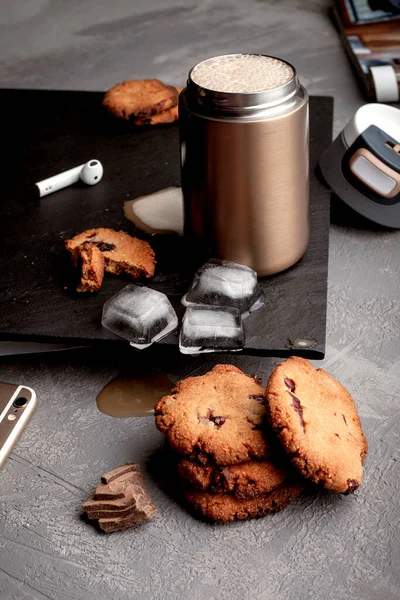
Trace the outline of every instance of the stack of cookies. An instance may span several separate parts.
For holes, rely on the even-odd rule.
[[[137,80],[125,81],[114,86],[105,94],[103,101],[103,105],[109,113],[118,118],[128,120],[138,126],[147,125],[157,125],[171,123],[178,120],[178,97],[183,88],[178,88],[165,84],[159,80],[155,79],[147,79],[145,80]]]
[[[270,377],[265,391],[258,380],[245,374],[233,365],[218,365],[203,376],[191,377],[180,382],[169,396],[164,397],[155,407],[156,427],[167,435],[168,443],[178,456],[178,473],[185,483],[185,496],[187,501],[207,519],[222,522],[258,517],[284,509],[311,481],[336,492],[351,493],[361,484],[362,467],[367,451],[367,445],[353,399],[345,388],[321,369],[315,370],[308,360],[292,357],[276,367]]]
[[[170,396],[164,397],[155,407],[156,427],[166,434],[171,447],[178,455],[178,472],[185,482],[185,496],[187,501],[206,518],[220,522],[257,517],[282,509],[303,490],[303,485],[295,480],[287,470],[278,464],[273,456],[265,427],[266,408],[264,402],[264,390],[257,379],[245,374],[233,365],[218,365],[201,377],[191,377],[180,382]]]

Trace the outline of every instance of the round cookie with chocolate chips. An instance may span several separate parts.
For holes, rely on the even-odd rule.
[[[178,99],[178,93],[175,87],[167,85],[156,79],[147,79],[145,80],[137,80],[125,81],[114,86],[106,93],[103,99],[103,106],[112,114],[117,117],[125,119],[139,119],[166,111],[172,107],[177,105]]]
[[[223,523],[236,520],[243,520],[261,517],[271,513],[276,513],[283,509],[303,491],[304,487],[301,483],[293,483],[285,482],[269,493],[250,499],[242,499],[229,494],[213,494],[196,490],[186,490],[185,497],[187,501],[196,511],[201,513],[207,519]]]
[[[277,366],[271,374],[265,391],[270,422],[284,448],[286,449],[292,462],[304,476],[328,489],[342,493],[352,493],[361,485],[364,462],[368,447],[353,398],[345,388],[322,369],[315,369],[309,361],[298,357],[292,357]]]
[[[182,460],[178,465],[178,472],[180,476],[189,482],[197,489],[214,493],[228,493],[233,494],[238,498],[253,498],[267,493],[278,487],[289,476],[288,472],[269,461],[252,461],[237,465],[221,467],[213,465],[201,465],[192,461],[186,460]]]
[[[167,434],[168,441],[173,450],[203,464],[211,462],[220,465],[229,465],[242,463],[254,459],[262,459],[268,454],[268,445],[264,435],[263,422],[266,412],[263,402],[263,389],[259,383],[232,365],[216,365],[210,372],[201,376],[188,378],[179,382],[170,395],[161,399],[155,407],[156,425],[160,431]]]

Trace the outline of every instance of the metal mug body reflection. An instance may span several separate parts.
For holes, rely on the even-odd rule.
[[[279,59],[273,59],[290,67],[292,75],[283,84],[270,89],[252,92],[223,92],[204,88],[194,80],[193,73],[196,67],[190,72],[187,87],[180,95],[179,117],[180,121],[182,187],[184,199],[185,235],[211,257],[234,261],[251,267],[261,276],[277,273],[295,264],[306,251],[309,235],[309,165],[308,94],[298,81],[294,68]],[[260,56],[256,55],[233,55],[238,56]]]

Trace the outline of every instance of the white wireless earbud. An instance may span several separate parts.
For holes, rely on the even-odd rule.
[[[81,180],[88,185],[95,185],[101,180],[103,173],[103,168],[101,163],[97,160],[91,160],[84,164],[44,180],[35,184],[39,191],[39,196],[42,197],[69,186]]]

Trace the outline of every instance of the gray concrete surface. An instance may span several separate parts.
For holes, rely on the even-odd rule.
[[[383,231],[354,216],[341,206],[333,207],[330,248],[327,356],[321,364],[353,392],[370,445],[363,486],[350,498],[323,493],[298,500],[284,512],[261,520],[224,526],[210,525],[196,521],[170,497],[159,466],[163,441],[151,418],[115,420],[96,411],[95,396],[105,383],[122,371],[138,367],[136,355],[110,356],[86,349],[67,353],[1,358],[0,380],[25,383],[35,388],[40,398],[40,407],[0,475],[0,600],[44,600],[255,599],[394,600],[400,598],[400,485],[399,462],[400,419],[399,402],[400,380],[399,302],[400,278],[400,232]],[[154,76],[178,84],[183,83],[188,69],[198,60],[217,53],[249,51],[277,54],[294,62],[310,92],[335,96],[335,132],[339,131],[363,101],[339,41],[327,15],[328,1],[208,0],[202,2],[170,0],[117,1],[4,0],[0,12],[0,85],[4,87],[102,90],[124,78]],[[131,458],[144,466],[150,490],[160,513],[146,528],[103,536],[80,518],[80,504],[94,488],[100,474]],[[202,361],[172,355],[163,366],[174,380],[202,367]],[[234,357],[232,363],[266,378],[276,359]]]

